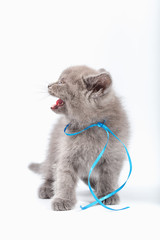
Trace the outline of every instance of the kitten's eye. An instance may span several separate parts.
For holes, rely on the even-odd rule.
[[[58,83],[59,84],[64,84],[65,83],[64,78],[63,78],[59,80]]]

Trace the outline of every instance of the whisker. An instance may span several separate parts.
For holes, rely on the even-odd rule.
[[[48,94],[48,92],[46,91],[36,90],[35,93],[41,93]]]
[[[38,99],[41,101],[46,99],[51,95],[47,95],[45,96],[44,96]]]
[[[50,94],[48,93],[48,89],[49,81],[42,81],[44,82],[42,83],[38,83],[34,85],[34,91],[33,89],[35,96],[37,96],[40,101],[43,100],[48,99],[49,96],[50,98]],[[46,82],[46,84],[44,83]]]

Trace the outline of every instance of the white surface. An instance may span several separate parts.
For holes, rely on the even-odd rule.
[[[75,208],[71,211],[65,212],[52,212],[50,205],[51,201],[38,199],[36,192],[40,182],[38,177],[30,172],[20,169],[21,173],[19,175],[21,181],[13,181],[16,186],[10,183],[10,197],[8,197],[8,188],[4,193],[2,204],[3,208],[1,211],[2,223],[1,234],[3,239],[9,239],[13,238],[20,239],[61,239],[65,238],[76,239],[95,239],[104,238],[115,239],[118,237],[123,237],[123,239],[148,239],[159,239],[159,222],[160,208],[159,203],[160,197],[156,196],[158,189],[134,189],[128,186],[121,193],[121,198],[122,200],[120,206],[130,206],[130,209],[120,212],[111,212],[106,210],[100,206],[93,207],[87,210],[81,211],[79,206],[92,200],[87,187],[80,183],[77,190],[78,201]]]
[[[1,83],[0,94],[0,110],[1,116],[0,133],[1,149],[0,153],[1,165],[0,171],[1,201],[1,239],[50,239],[64,237],[73,239],[78,238],[108,238],[113,239],[120,237],[134,239],[149,238],[160,239],[159,229],[160,197],[159,177],[160,163],[159,137],[160,103],[159,94],[158,43],[159,1],[154,0],[114,1],[70,1],[8,1],[0,1],[0,79]],[[132,130],[132,136],[129,150],[133,161],[133,174],[127,185],[121,193],[121,203],[119,207],[130,205],[131,209],[121,212],[109,212],[99,206],[83,211],[79,211],[79,205],[91,200],[89,191],[84,185],[80,184],[77,190],[78,201],[75,210],[67,212],[51,212],[49,200],[41,200],[37,198],[37,190],[41,182],[40,178],[27,170],[27,165],[31,162],[40,162],[44,160],[47,146],[49,133],[52,126],[58,119],[49,109],[55,100],[46,94],[46,86],[51,82],[56,80],[63,69],[75,64],[85,64],[95,68],[105,68],[111,73],[115,87],[119,95],[123,96],[123,102],[129,114]],[[127,161],[119,182],[125,181],[128,171]]]

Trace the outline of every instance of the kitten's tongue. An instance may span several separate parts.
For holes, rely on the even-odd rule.
[[[64,105],[64,104],[63,100],[59,99],[55,102],[57,103],[55,104],[51,107],[52,111],[54,109],[59,109],[57,108]]]

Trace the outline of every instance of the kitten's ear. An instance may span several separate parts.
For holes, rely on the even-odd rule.
[[[107,71],[103,68],[101,68],[98,70],[101,74],[102,73],[106,72],[107,74]]]
[[[83,78],[83,80],[86,86],[87,90],[92,92],[91,96],[94,98],[95,98],[105,95],[109,90],[112,84],[112,82],[110,74],[106,72],[104,74],[104,72],[102,73],[97,75],[86,77],[88,78]]]

